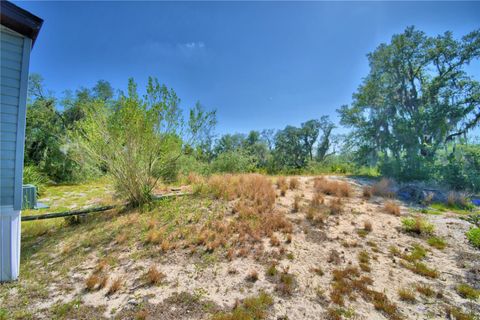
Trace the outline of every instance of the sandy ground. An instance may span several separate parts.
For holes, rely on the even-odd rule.
[[[265,273],[267,265],[252,258],[237,258],[232,261],[218,261],[205,267],[190,258],[189,253],[178,250],[164,257],[134,261],[128,258],[137,248],[131,248],[110,272],[110,278],[119,277],[124,281],[123,289],[111,296],[105,296],[106,289],[85,293],[84,282],[98,261],[93,255],[70,274],[70,279],[60,285],[54,282],[49,289],[54,294],[47,301],[31,307],[40,310],[60,301],[69,301],[80,295],[86,305],[103,307],[103,317],[113,317],[128,309],[134,309],[140,304],[160,305],[175,293],[187,292],[213,304],[218,309],[231,310],[236,301],[263,291],[271,293],[274,298],[274,305],[270,310],[268,319],[324,319],[327,308],[332,306],[328,299],[332,279],[331,270],[358,265],[357,255],[362,250],[367,250],[371,257],[371,272],[367,274],[374,280],[372,288],[386,294],[392,302],[397,303],[400,313],[407,319],[446,319],[445,306],[449,305],[480,313],[480,303],[462,298],[454,291],[457,284],[467,282],[478,286],[480,282],[480,252],[469,245],[464,235],[470,225],[452,212],[437,216],[424,215],[436,228],[435,234],[446,239],[448,245],[443,251],[428,246],[425,239],[401,231],[401,217],[385,213],[383,209],[384,199],[376,196],[368,200],[362,199],[360,182],[345,178],[329,177],[348,181],[354,190],[353,194],[346,200],[344,213],[329,218],[325,227],[313,226],[305,217],[305,208],[313,195],[313,181],[311,177],[299,177],[300,185],[296,190],[288,190],[285,197],[278,196],[275,210],[285,213],[294,224],[293,241],[283,246],[293,255],[293,259],[282,258],[279,262],[278,269],[288,268],[289,272],[294,275],[296,284],[293,294],[288,297],[275,293],[275,285]],[[400,265],[400,258],[391,256],[389,246],[396,246],[403,252],[407,252],[415,242],[422,245],[430,251],[424,261],[428,266],[438,269],[440,276],[436,279],[427,278],[416,274]],[[348,301],[345,310],[352,311],[354,319],[386,319],[385,315],[375,310],[372,304],[359,297],[354,301]],[[162,306],[163,319],[209,319],[210,315],[193,308],[173,305]],[[428,284],[437,292],[436,296],[428,298],[416,293],[416,303],[400,302],[397,292],[399,288],[413,287],[417,284]],[[139,270],[147,270],[153,264],[167,276],[160,286],[145,286],[138,279]],[[368,219],[374,228],[366,237],[361,237],[356,233]],[[301,210],[293,214],[292,209],[295,196],[301,196]],[[257,282],[249,282],[244,278],[253,270],[257,270],[259,277]],[[402,216],[410,215],[411,209],[407,205],[396,201],[401,207]],[[329,262],[332,250],[338,251],[339,261]],[[265,238],[264,246],[267,251],[276,251]],[[322,268],[324,275],[312,272],[311,268]],[[61,288],[70,286],[75,288],[66,293]],[[367,243],[376,243],[378,249],[374,250]],[[333,197],[325,196],[327,202]],[[284,235],[278,237],[284,242]]]

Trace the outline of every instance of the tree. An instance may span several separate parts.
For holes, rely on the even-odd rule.
[[[323,133],[319,141],[317,148],[317,161],[324,161],[328,155],[327,153],[331,147],[331,135],[333,130],[336,126],[330,120],[328,116],[322,116],[318,122],[319,124],[319,130]]]
[[[214,149],[217,156],[222,153],[234,151],[242,148],[244,144],[245,139],[245,135],[243,134],[238,133],[234,134],[226,134],[222,136],[221,137],[217,142]]]
[[[116,108],[105,108],[105,101],[98,99],[90,103],[85,110],[85,117],[78,125],[73,136],[81,155],[85,155],[85,160],[90,161],[100,167],[104,167],[114,180],[117,193],[126,199],[131,205],[136,206],[149,202],[152,198],[152,191],[156,187],[158,180],[174,167],[182,152],[183,145],[187,143],[191,145],[197,135],[209,121],[210,113],[205,113],[197,107],[190,111],[190,119],[186,122],[179,106],[180,101],[175,92],[164,85],[160,85],[157,79],[149,78],[146,94],[142,99],[138,94],[136,83],[130,78],[127,95],[121,94]]]
[[[380,154],[388,172],[407,179],[426,177],[428,167],[432,165],[436,152],[452,139],[466,133],[480,123],[480,84],[467,74],[465,67],[480,55],[480,30],[473,31],[459,40],[455,40],[451,32],[431,38],[412,27],[408,27],[402,34],[394,35],[389,44],[382,44],[372,53],[368,55],[370,71],[353,97],[352,106],[342,106],[338,111],[343,125],[353,128],[352,138],[360,151]]]
[[[310,120],[306,122],[301,124],[300,132],[301,136],[301,138],[303,141],[303,145],[307,152],[310,160],[313,160],[313,147],[319,135],[320,126],[320,122],[317,120]]]
[[[304,135],[302,129],[292,126],[286,126],[284,130],[279,130],[275,136],[275,146],[274,157],[279,166],[299,169],[306,165],[309,154],[303,143],[304,139],[303,140]]]

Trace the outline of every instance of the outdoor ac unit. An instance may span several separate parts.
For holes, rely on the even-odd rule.
[[[22,205],[22,210],[25,209],[33,209],[36,207],[37,203],[37,191],[35,186],[30,184],[26,185],[23,185],[23,193],[22,200],[23,198]]]

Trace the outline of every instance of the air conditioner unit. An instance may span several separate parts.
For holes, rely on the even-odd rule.
[[[33,209],[36,207],[37,203],[37,191],[35,186],[30,184],[26,184],[28,185],[23,185],[22,207],[22,211],[24,209]]]

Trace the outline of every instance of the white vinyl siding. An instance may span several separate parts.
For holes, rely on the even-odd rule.
[[[21,96],[26,94],[26,84],[28,73],[25,72],[25,67],[28,67],[28,60],[29,48],[23,49],[32,42],[2,26],[0,32],[0,134],[0,206],[14,206],[17,210],[21,204],[21,193],[21,179],[23,167],[23,156],[25,109],[25,97]],[[24,60],[26,55],[27,61]]]

